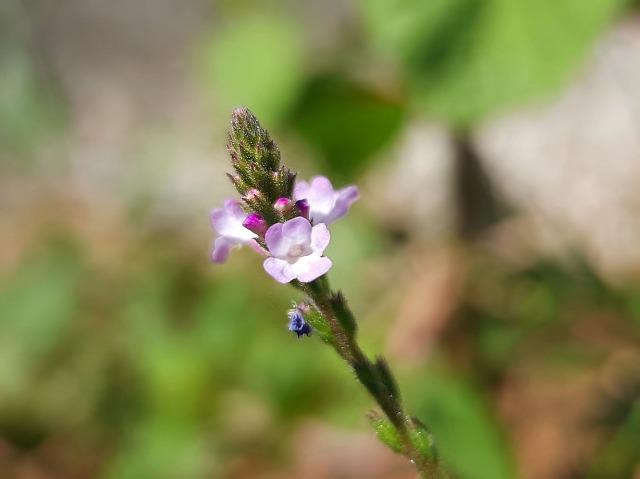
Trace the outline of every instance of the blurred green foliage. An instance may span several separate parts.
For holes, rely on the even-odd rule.
[[[336,73],[311,79],[301,97],[296,110],[292,115],[290,122],[292,126],[307,142],[321,153],[320,157],[325,160],[322,169],[327,175],[338,180],[347,181],[363,171],[371,162],[374,155],[398,133],[404,118],[404,107],[398,100],[344,78]]]
[[[463,478],[474,479],[492,478],[499,479],[507,479],[515,476],[506,441],[481,396],[471,385],[454,374],[441,371],[434,367],[429,371],[425,371],[419,379],[413,379],[418,384],[409,390],[411,395],[408,399],[408,404],[413,412],[425,422],[433,433],[443,459],[456,474]]]
[[[362,0],[361,9],[372,42],[378,50],[401,61],[418,102],[431,114],[446,120],[457,128],[468,128],[489,115],[518,106],[543,94],[549,94],[572,78],[594,43],[627,2],[623,0],[546,0],[542,1],[510,0],[437,0],[428,2],[383,0]]]
[[[637,468],[638,456],[638,444],[640,444],[640,401],[636,400],[629,414],[624,420],[620,428],[613,435],[611,439],[596,458],[589,472],[588,479],[604,479],[614,477],[632,477]]]
[[[279,123],[294,105],[305,78],[305,64],[303,60],[304,38],[300,29],[293,21],[285,16],[279,15],[254,13],[250,15],[229,19],[224,28],[214,30],[204,44],[201,55],[205,82],[213,87],[215,114],[225,116],[235,107],[250,105],[253,112],[267,124],[275,125]]]
[[[36,70],[33,63],[25,50],[9,43],[0,46],[0,143],[3,147],[0,156],[13,167],[23,168],[24,159],[33,158],[33,154],[46,142],[62,131],[65,120],[64,109],[57,96],[51,92],[54,87],[43,80]],[[17,153],[23,162],[19,162],[12,157]]]

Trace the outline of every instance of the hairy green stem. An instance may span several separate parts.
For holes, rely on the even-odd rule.
[[[357,344],[355,319],[341,292],[332,292],[326,275],[310,283],[293,282],[294,286],[304,292],[309,298],[313,305],[323,317],[332,333],[334,349],[353,369],[359,381],[363,384],[390,422],[395,428],[402,444],[402,453],[414,463],[421,479],[441,479],[445,477],[434,457],[429,458],[419,451],[412,441],[408,425],[412,423],[412,419],[405,414],[395,379],[383,358],[379,358],[373,363]]]

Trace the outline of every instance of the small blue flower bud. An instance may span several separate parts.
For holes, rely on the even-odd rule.
[[[298,338],[305,334],[308,336],[311,334],[312,330],[311,326],[305,321],[300,311],[297,307],[293,309],[288,312],[289,322],[290,320],[288,329],[296,333]]]

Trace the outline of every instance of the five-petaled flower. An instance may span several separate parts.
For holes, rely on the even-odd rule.
[[[294,190],[294,200],[301,200],[306,199],[310,208],[309,217],[314,224],[324,223],[328,225],[347,214],[351,204],[359,198],[359,193],[357,187],[352,185],[335,191],[329,179],[323,176],[317,176],[312,179],[311,183],[300,181],[297,182]]]
[[[265,242],[272,257],[266,259],[264,263],[265,270],[277,281],[281,283],[287,283],[295,279],[305,283],[313,281],[327,272],[332,267],[332,262],[329,258],[322,256],[330,240],[330,234],[325,224],[321,223],[314,226],[306,219],[302,217],[297,217],[283,223],[277,223],[271,226],[265,236]]]

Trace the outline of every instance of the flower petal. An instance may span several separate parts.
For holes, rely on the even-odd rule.
[[[329,224],[345,215],[348,211],[352,203],[359,198],[359,193],[357,187],[352,185],[337,191],[334,190],[330,181],[325,176],[318,176],[313,178],[311,184],[301,181],[297,183],[294,192],[294,199],[298,200],[307,199],[310,207],[309,218],[316,224],[322,223]]]
[[[282,233],[283,223],[276,223],[268,229],[265,235],[265,239],[268,249],[272,256],[284,258],[287,254],[289,249],[289,244]]]
[[[234,246],[238,245],[238,243],[231,241],[224,237],[220,236],[221,237],[216,238],[211,256],[212,261],[216,263],[224,263],[227,259],[231,250]]]
[[[213,227],[219,235],[241,242],[248,241],[258,236],[241,225],[247,215],[244,212],[237,201],[233,200],[226,200],[223,208],[219,208],[212,210],[210,216]]]
[[[311,186],[309,190],[308,199],[310,206],[310,218],[316,223],[326,223],[326,219],[331,213],[334,207],[335,203],[336,194],[330,181],[326,177],[320,176],[312,178]]]
[[[285,260],[277,258],[272,257],[265,260],[263,265],[266,272],[274,278],[277,282],[282,283],[287,283],[291,281],[296,277],[291,265]]]
[[[313,226],[311,233],[311,247],[314,253],[321,255],[323,254],[330,241],[330,234],[325,223],[321,223]]]
[[[313,281],[327,272],[332,266],[332,262],[329,258],[320,256],[316,254],[301,257],[297,262],[291,265],[294,273],[298,280],[305,283]]]
[[[223,204],[225,211],[231,216],[239,220],[243,220],[247,215],[243,209],[238,201],[234,199],[226,199]]]
[[[336,197],[335,204],[332,211],[325,219],[325,224],[329,224],[346,215],[352,203],[359,199],[359,192],[357,187],[352,185],[344,188],[337,192]]]
[[[257,241],[253,240],[250,241],[246,243],[246,244],[256,252],[265,258],[270,256],[269,252],[262,247]]]
[[[298,180],[295,184],[293,196],[294,200],[299,201],[297,200],[307,199],[309,196],[310,186],[308,182],[300,180]]]
[[[297,217],[285,222],[282,226],[282,234],[288,238],[289,238],[292,243],[305,244],[309,244],[312,228],[309,220],[302,217]]]

